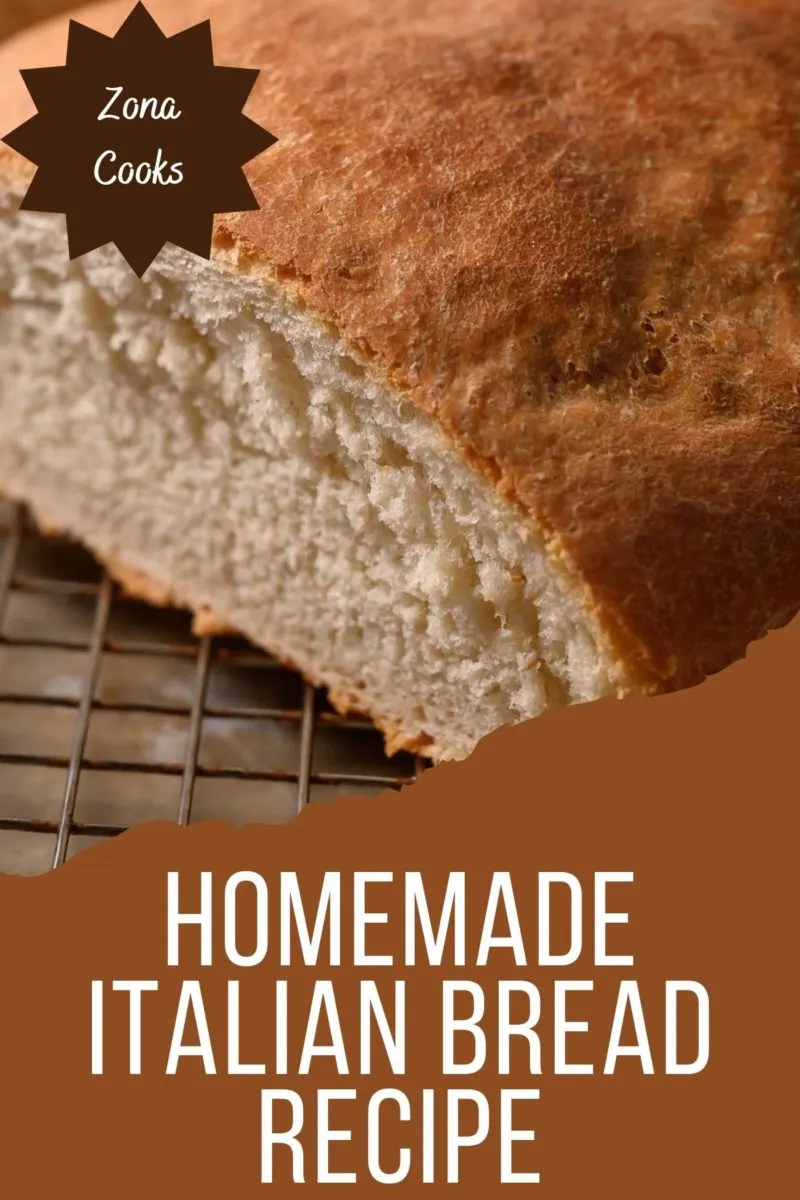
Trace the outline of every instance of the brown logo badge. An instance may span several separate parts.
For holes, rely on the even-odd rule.
[[[242,109],[258,77],[258,70],[215,66],[209,20],[167,38],[140,2],[112,38],[75,21],[70,22],[66,65],[22,71],[23,79],[36,105],[37,114],[2,140],[39,167],[21,206],[26,210],[66,214],[70,259],[113,241],[137,275],[142,275],[167,241],[209,258],[214,214],[259,208],[241,167],[277,141],[276,137],[242,114]]]

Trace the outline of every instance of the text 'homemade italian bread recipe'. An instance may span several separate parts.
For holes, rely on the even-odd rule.
[[[689,686],[744,654],[748,642],[794,616],[800,595],[800,3],[733,0],[153,0],[147,8],[168,35],[210,17],[217,63],[262,70],[245,111],[279,139],[245,169],[261,209],[216,217],[211,262],[168,245],[140,280],[112,245],[69,262],[63,216],[18,211],[35,167],[6,147],[0,154],[0,490],[29,504],[39,520],[80,537],[120,576],[225,622],[330,689],[334,703],[371,714],[389,741],[440,758],[463,757],[488,730],[567,703]],[[0,115],[5,134],[35,111],[18,70],[63,63],[68,23],[61,17],[0,49]],[[84,9],[81,22],[115,33],[132,3]]]

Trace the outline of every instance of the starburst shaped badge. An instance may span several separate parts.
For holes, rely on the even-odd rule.
[[[75,21],[70,21],[66,65],[21,71],[38,113],[2,140],[39,167],[20,207],[31,211],[63,213],[66,217],[70,259],[113,241],[137,275],[141,276],[167,241],[203,257],[210,257],[214,214],[259,208],[241,167],[276,142],[277,138],[241,112],[258,76],[258,70],[214,65],[210,21],[205,21],[168,38],[140,2],[112,38]]]

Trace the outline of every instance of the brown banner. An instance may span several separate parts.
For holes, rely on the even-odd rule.
[[[285,828],[148,825],[35,880],[0,878],[0,1053],[4,1195],[33,1198],[79,1187],[84,1197],[261,1195],[290,1185],[360,1187],[365,1195],[450,1193],[484,1197],[519,1182],[545,1197],[784,1196],[793,1177],[793,1071],[798,1059],[794,1000],[796,899],[797,710],[800,622],[753,647],[747,660],[692,691],[655,700],[609,702],[558,712],[488,738],[466,763],[436,767],[403,794],[314,806]]]

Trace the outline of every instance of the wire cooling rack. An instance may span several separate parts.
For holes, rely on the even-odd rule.
[[[34,874],[60,864],[81,848],[149,819],[171,819],[183,824],[202,819],[273,823],[291,819],[305,804],[325,801],[340,793],[372,794],[412,782],[424,767],[423,760],[402,754],[389,760],[383,752],[382,739],[369,722],[333,713],[323,696],[298,676],[241,639],[192,637],[188,614],[147,607],[123,595],[106,572],[78,545],[39,530],[21,507],[0,502],[0,871]]]

